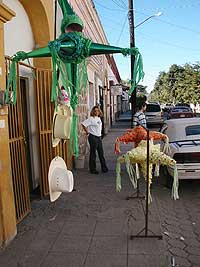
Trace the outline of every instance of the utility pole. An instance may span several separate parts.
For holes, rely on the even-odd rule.
[[[130,34],[130,47],[135,47],[135,42],[134,25],[134,17],[133,4],[133,0],[129,0],[129,12],[128,19],[129,17]],[[136,111],[136,87],[132,93],[131,98],[131,129],[133,126],[133,117]],[[131,83],[132,85],[133,76],[133,72],[132,70],[134,69],[135,57],[134,55],[131,55]]]
[[[55,7],[54,14],[54,39],[56,39],[56,35],[57,35],[56,31],[57,23],[57,0],[55,0],[55,4],[54,9]]]

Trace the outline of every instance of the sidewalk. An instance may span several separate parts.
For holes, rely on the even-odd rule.
[[[48,200],[34,200],[32,203],[32,212],[18,226],[18,232],[17,236],[6,249],[0,252],[0,267],[37,267],[41,266],[50,267],[121,267],[169,267],[169,257],[166,252],[167,251],[165,239],[159,240],[155,238],[135,238],[130,241],[130,235],[135,235],[145,226],[145,218],[144,214],[145,206],[145,200],[137,199],[126,200],[126,196],[132,196],[134,192],[123,166],[122,171],[122,191],[116,194],[115,187],[115,177],[116,157],[113,152],[115,138],[122,134],[126,128],[130,128],[128,121],[119,120],[113,127],[103,141],[105,156],[109,169],[109,173],[96,175],[89,173],[87,169],[73,171],[75,180],[75,185],[76,191],[69,194],[62,194],[60,198],[53,204]],[[153,202],[149,207],[149,228],[157,235],[163,234],[164,230],[160,227],[160,204],[158,200],[159,195],[162,196],[162,203],[172,203],[169,191],[155,183],[152,193]],[[129,150],[131,145],[121,145],[122,152]],[[144,185],[141,181],[141,193],[144,193]]]

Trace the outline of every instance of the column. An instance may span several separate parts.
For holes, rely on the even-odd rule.
[[[10,162],[9,142],[8,121],[8,110],[7,106],[1,106],[0,109],[0,247],[7,245],[15,236],[17,231],[16,224],[15,206],[14,201],[14,196],[13,192]],[[6,84],[5,66],[4,55],[4,23],[12,19],[16,14],[0,1],[0,90],[5,90]]]

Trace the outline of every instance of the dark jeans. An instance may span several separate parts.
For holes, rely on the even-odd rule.
[[[104,156],[102,141],[101,137],[98,137],[91,134],[89,134],[88,139],[90,146],[90,152],[89,163],[89,167],[90,171],[95,171],[96,169],[96,150],[98,153],[99,158],[101,165],[102,172],[103,171],[105,171],[109,169],[107,168]]]

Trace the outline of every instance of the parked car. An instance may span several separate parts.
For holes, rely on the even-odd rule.
[[[177,164],[178,174],[178,179],[200,179],[200,118],[194,118],[173,119],[165,121],[165,122],[161,130],[162,133],[166,134],[169,138],[171,151],[169,155],[176,160]],[[167,180],[167,185],[171,184],[173,174],[173,170],[168,167],[162,167],[162,173],[166,176]]]
[[[147,103],[147,107],[145,113],[146,118],[148,126],[149,125],[162,125],[163,123],[163,116],[160,105],[156,103]]]
[[[181,107],[185,106],[183,107],[189,107],[190,109],[190,104],[186,103],[176,103],[175,106],[177,107],[181,106]]]
[[[167,104],[169,103],[163,105],[163,109],[167,109],[169,111],[171,111],[169,110],[175,106],[172,104]]]
[[[169,112],[169,119],[182,118],[189,118],[194,117],[194,113],[192,111],[190,107],[184,106],[177,106],[172,108],[171,108]]]

